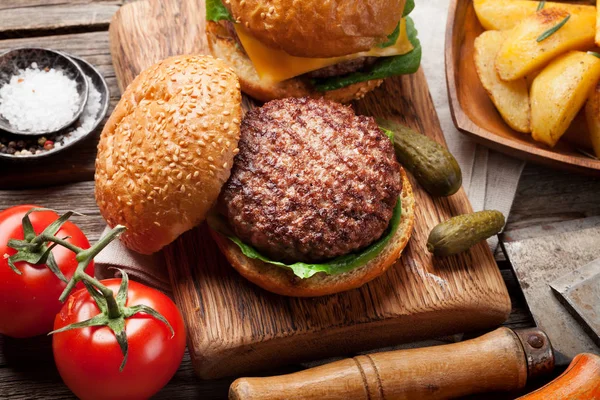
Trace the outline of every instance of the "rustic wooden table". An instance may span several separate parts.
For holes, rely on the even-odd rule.
[[[111,17],[126,0],[1,0],[0,5],[0,51],[21,46],[40,46],[62,50],[84,58],[96,66],[107,79],[111,93],[110,112],[118,100],[119,93],[111,61],[108,42],[108,27]],[[39,204],[61,211],[76,209],[88,216],[74,219],[93,242],[97,240],[105,226],[93,198],[93,172],[99,129],[94,135],[62,155],[36,164],[0,163],[0,209],[23,203]],[[508,232],[532,226],[542,226],[547,223],[600,215],[600,180],[547,169],[536,165],[528,165],[523,174],[507,226]],[[44,337],[24,340],[15,340],[0,336],[0,399],[58,399],[71,398],[72,394],[62,382],[54,366],[49,338]],[[158,394],[157,398],[193,398],[220,399],[225,398],[231,379],[200,381],[195,376],[187,353],[180,368],[170,383]],[[533,326],[533,322],[509,264],[498,254],[498,263],[512,299],[513,311],[505,325],[513,328]],[[281,373],[299,370],[301,366],[292,366],[272,372]]]

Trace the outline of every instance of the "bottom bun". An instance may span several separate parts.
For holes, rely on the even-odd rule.
[[[229,32],[220,24],[213,22],[207,22],[207,35],[209,47],[213,56],[222,59],[231,66],[239,77],[242,91],[252,97],[263,102],[288,97],[304,97],[323,98],[342,103],[347,103],[362,98],[368,93],[382,84],[383,80],[379,79],[353,84],[343,88],[325,92],[316,91],[307,81],[298,78],[294,78],[281,82],[267,82],[260,79],[251,61],[241,49]]]
[[[401,174],[403,183],[401,197],[402,206],[401,220],[397,230],[380,254],[363,266],[342,274],[330,275],[323,273],[318,273],[307,279],[302,279],[294,275],[290,269],[270,264],[244,256],[239,247],[226,237],[212,230],[211,233],[217,244],[230,263],[241,275],[262,288],[281,295],[300,297],[312,297],[332,294],[356,288],[361,286],[379,276],[396,263],[412,234],[415,215],[415,200],[411,185],[405,171],[401,167]]]

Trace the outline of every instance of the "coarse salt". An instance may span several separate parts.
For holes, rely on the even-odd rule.
[[[77,140],[91,131],[99,120],[102,103],[102,94],[89,76],[85,75],[89,86],[89,91],[88,100],[84,109],[80,117],[73,125],[68,128],[46,136],[38,137],[34,139],[25,138],[20,141],[16,141],[0,136],[0,153],[14,154],[14,156],[25,156],[47,152],[51,152],[68,144]],[[52,146],[49,150],[45,146],[51,142]],[[10,152],[11,147],[15,152]]]
[[[9,82],[0,88],[0,114],[14,127],[22,131],[36,132],[49,131],[54,131],[61,128],[72,120],[80,105],[76,82],[68,77],[61,71],[53,69],[43,70],[37,68],[37,64],[33,63],[30,68],[19,70],[18,74],[12,76]]]
[[[88,133],[93,127],[96,122],[98,113],[101,107],[101,94],[93,83],[91,78],[86,75],[86,78],[88,82],[89,90],[88,99],[85,107],[81,115],[71,131],[67,133],[61,142],[56,143],[56,147],[61,147],[71,142]]]

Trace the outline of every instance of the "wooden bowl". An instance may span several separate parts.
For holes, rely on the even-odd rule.
[[[600,176],[600,161],[584,155],[581,150],[592,153],[591,146],[583,112],[576,117],[568,131],[553,149],[533,140],[529,134],[524,134],[513,130],[502,119],[484,89],[476,72],[474,61],[474,39],[484,31],[477,18],[472,0],[451,0],[450,3],[446,34],[446,50],[445,57],[447,81],[451,112],[455,126],[461,131],[472,137],[480,143],[511,156],[553,167]]]

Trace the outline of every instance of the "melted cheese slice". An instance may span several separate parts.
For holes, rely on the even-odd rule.
[[[260,78],[267,81],[278,82],[345,61],[363,57],[385,57],[405,54],[414,49],[408,38],[406,27],[406,20],[402,18],[400,28],[400,34],[395,44],[386,48],[375,47],[370,50],[340,57],[326,58],[305,58],[292,56],[281,50],[273,49],[266,46],[248,33],[248,31],[239,24],[235,24],[235,30],[248,56],[252,62]]]

